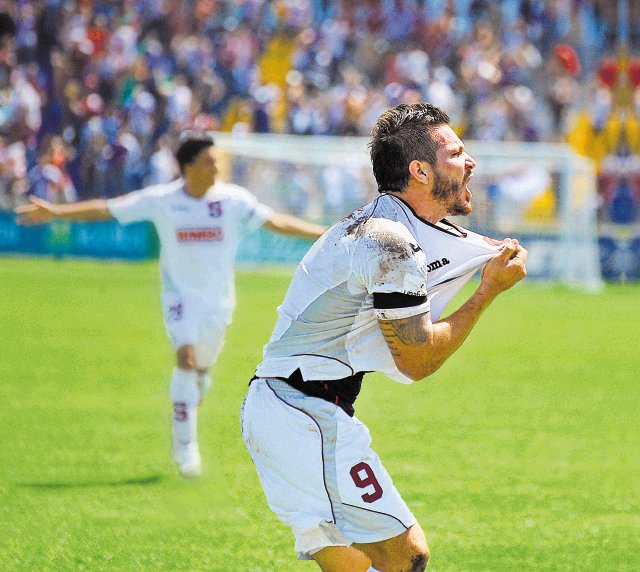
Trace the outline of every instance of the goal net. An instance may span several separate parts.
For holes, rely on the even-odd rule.
[[[497,238],[516,237],[529,249],[528,278],[564,283],[595,291],[602,285],[597,238],[595,173],[589,161],[575,154],[568,145],[547,143],[483,142],[468,141],[465,147],[478,163],[472,183],[474,209],[471,215],[455,221],[477,232]],[[276,209],[318,222],[331,224],[378,195],[370,163],[366,138],[215,133],[222,178],[248,188],[263,202]],[[307,241],[296,241],[261,231],[245,240],[239,253],[239,261],[297,263],[309,247]]]

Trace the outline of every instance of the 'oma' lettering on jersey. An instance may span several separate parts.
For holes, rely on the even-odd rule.
[[[224,237],[222,228],[218,227],[203,228],[199,228],[177,229],[176,232],[177,241],[181,243],[188,242],[205,242],[222,241]]]
[[[442,267],[447,265],[451,263],[450,262],[447,258],[442,258],[441,260],[437,260],[427,265],[427,272],[431,272]]]

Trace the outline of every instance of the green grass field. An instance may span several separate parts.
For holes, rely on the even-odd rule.
[[[0,380],[0,571],[175,571],[263,571],[316,570],[312,562],[296,562],[291,532],[270,513],[239,432],[239,408],[248,382],[276,319],[275,309],[286,289],[291,270],[238,272],[238,309],[215,373],[214,388],[202,407],[200,438],[206,473],[200,480],[184,481],[171,463],[168,380],[174,360],[160,319],[158,270],[155,263],[132,264],[4,258],[0,260]],[[464,347],[431,379],[407,387],[374,375],[368,376],[355,410],[372,432],[373,444],[426,532],[432,553],[429,571],[640,571],[640,287],[610,285],[601,296],[579,293],[563,288],[525,284],[502,296],[483,317]]]

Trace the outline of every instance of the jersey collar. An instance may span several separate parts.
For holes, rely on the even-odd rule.
[[[420,217],[410,205],[397,196],[389,193],[381,193],[381,196],[386,196],[398,202],[409,210],[416,219],[432,228],[458,238],[467,238],[467,232],[462,228],[449,221],[445,218],[441,219],[438,223],[434,224]],[[447,225],[448,228],[438,225]]]

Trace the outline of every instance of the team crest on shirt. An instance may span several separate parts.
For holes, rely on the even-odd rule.
[[[212,201],[208,203],[209,215],[211,217],[216,218],[222,216],[222,205],[221,201]]]

